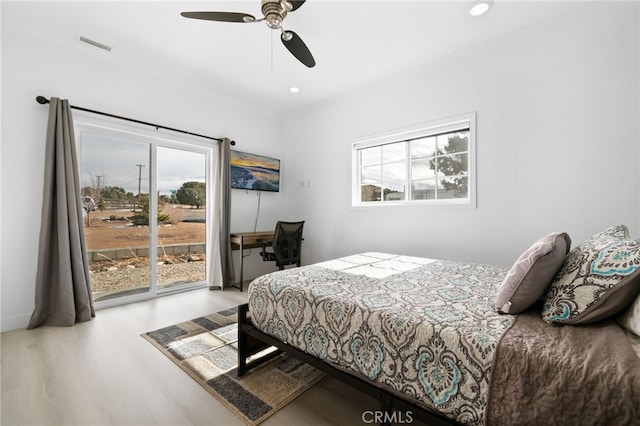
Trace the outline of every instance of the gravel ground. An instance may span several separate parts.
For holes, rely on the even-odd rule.
[[[149,267],[134,267],[133,264],[115,269],[91,272],[91,284],[94,293],[110,293],[116,291],[120,291],[143,287],[148,287],[149,277]],[[170,264],[160,263],[157,268],[158,274],[158,282],[160,286],[165,286],[185,282],[191,282],[204,280],[205,274],[206,262],[202,261],[193,261],[195,262],[174,263]]]

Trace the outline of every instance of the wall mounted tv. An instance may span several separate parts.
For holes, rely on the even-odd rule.
[[[231,150],[230,155],[230,172],[231,188],[253,190],[279,192],[280,176],[280,160],[273,158]]]

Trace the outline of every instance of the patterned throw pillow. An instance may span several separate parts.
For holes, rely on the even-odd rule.
[[[567,233],[554,232],[539,239],[518,258],[507,274],[497,294],[495,302],[495,308],[499,313],[515,314],[525,311],[540,299],[545,293],[563,263],[571,245],[571,240]]]
[[[628,309],[623,312],[617,317],[617,321],[620,325],[636,335],[640,338],[640,296],[638,296]]]
[[[584,324],[598,321],[617,314],[628,306],[640,291],[640,240],[629,239],[628,230],[625,225],[617,225],[593,236],[570,252],[556,277],[546,293],[542,316],[546,322],[560,324]]]

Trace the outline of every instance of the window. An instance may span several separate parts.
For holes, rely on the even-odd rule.
[[[207,285],[208,244],[207,229],[213,222],[211,200],[207,193],[211,188],[213,160],[218,147],[196,137],[164,133],[121,123],[117,120],[105,120],[81,116],[76,121],[76,139],[79,149],[79,163],[85,220],[84,224],[94,301],[101,306],[118,304]]]
[[[474,163],[475,133],[475,113],[419,126],[390,134],[382,135],[358,141],[353,144],[353,163],[354,169],[353,206],[412,204],[464,204],[474,206],[475,198]]]

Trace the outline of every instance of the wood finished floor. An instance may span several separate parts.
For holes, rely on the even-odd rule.
[[[67,328],[46,327],[33,330],[17,330],[1,334],[1,425],[243,425],[240,421],[206,391],[166,357],[141,337],[141,333],[218,311],[246,302],[246,294],[234,289],[222,292],[202,289],[157,299],[98,311],[95,320]],[[266,421],[262,425],[350,425],[367,424],[362,421],[362,412],[379,408],[375,400],[331,378],[326,378]]]

